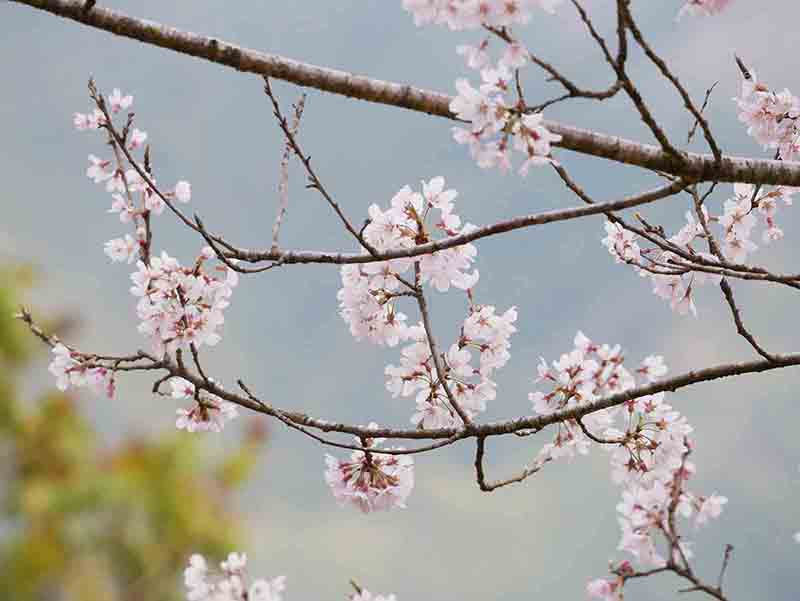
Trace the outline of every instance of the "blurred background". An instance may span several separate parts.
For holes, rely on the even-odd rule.
[[[0,208],[1,302],[0,467],[0,588],[16,599],[170,599],[181,593],[180,568],[195,549],[219,558],[233,548],[249,553],[253,575],[288,576],[288,599],[345,599],[351,577],[373,591],[397,592],[399,600],[582,599],[587,580],[604,575],[618,543],[617,497],[604,452],[549,468],[527,482],[486,495],[474,483],[471,445],[463,444],[417,458],[416,487],[405,510],[366,516],[335,504],[322,478],[324,448],[259,416],[245,416],[220,435],[181,436],[174,431],[174,405],[150,394],[151,381],[141,374],[119,378],[118,399],[54,394],[44,350],[6,319],[20,299],[81,350],[121,354],[142,346],[129,287],[129,266],[109,263],[102,244],[124,231],[116,216],[107,214],[108,195],[85,178],[86,155],[106,152],[99,136],[72,130],[71,113],[90,109],[85,85],[90,74],[106,93],[116,86],[133,95],[138,127],[148,132],[159,181],[191,180],[193,205],[210,227],[245,248],[269,246],[282,141],[258,78],[96,31],[11,3],[0,5],[0,52],[4,86],[0,102]],[[537,358],[557,359],[579,329],[598,342],[620,343],[633,363],[650,353],[663,354],[673,373],[753,356],[736,332],[715,286],[698,291],[698,318],[676,316],[631,270],[616,264],[601,245],[603,222],[600,217],[530,229],[479,241],[477,301],[520,310],[511,361],[497,376],[499,394],[483,418],[490,420],[527,414]],[[712,526],[685,535],[694,542],[699,573],[714,581],[726,542],[736,547],[726,581],[732,598],[797,599],[795,531],[800,530],[797,369],[697,386],[669,397],[695,427],[696,490],[730,497],[724,513]],[[355,342],[337,312],[338,269],[299,265],[245,278],[234,292],[221,343],[204,361],[214,377],[231,384],[240,376],[266,400],[328,419],[407,425],[414,404],[384,391],[383,366],[398,360],[399,351]],[[459,192],[458,213],[479,225],[520,214],[579,204],[547,168],[524,178],[480,170],[451,138],[448,121],[310,91],[299,137],[327,187],[354,221],[361,221],[372,201],[384,205],[399,188],[440,174]],[[454,47],[481,39],[478,34],[415,27],[398,0],[221,3],[204,0],[165,2],[115,0],[110,6],[144,18],[309,62],[452,93],[454,80],[468,72]],[[800,7],[795,0],[739,1],[718,18],[674,20],[681,1],[634,4],[641,26],[698,100],[718,80],[707,115],[725,153],[766,157],[736,120],[737,52],[772,88],[800,91],[794,35]],[[554,16],[539,14],[520,34],[532,50],[587,86],[605,86],[611,76],[567,4]],[[734,283],[747,326],[773,352],[797,351],[797,305],[785,288]],[[354,249],[333,216],[292,165],[289,212],[280,239],[285,248]],[[557,157],[595,198],[613,199],[659,184],[656,175],[558,150]],[[549,110],[546,117],[647,142],[652,140],[622,96],[600,105],[578,101]],[[630,71],[665,129],[682,143],[691,124],[676,95],[637,51],[632,53]],[[757,252],[753,259],[783,272],[798,271],[800,219],[791,206],[777,215],[787,238]],[[496,479],[517,470],[534,456],[545,438],[514,439],[489,443],[489,474]],[[187,261],[202,242],[166,214],[156,220],[154,246]],[[443,345],[452,338],[464,313],[464,297],[431,293],[434,327]],[[682,583],[668,576],[630,585],[629,598],[673,599]],[[670,229],[682,223],[689,198],[676,198],[641,212]],[[529,101],[546,99],[560,91],[529,67],[526,92]],[[600,30],[612,32],[612,1],[586,0]],[[292,85],[274,84],[287,109],[301,91]],[[732,192],[724,184],[709,202],[713,213]]]

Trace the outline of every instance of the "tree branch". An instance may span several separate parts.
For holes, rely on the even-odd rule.
[[[87,13],[83,11],[83,2],[76,0],[9,0],[85,24],[91,27],[251,73],[291,82],[300,85],[363,100],[399,107],[455,120],[449,109],[451,97],[445,94],[396,83],[374,79],[245,48],[209,37],[183,31],[154,22],[128,16],[117,11],[96,7]],[[718,163],[711,154],[681,153],[681,160],[657,147],[553,122],[545,121],[545,127],[563,137],[558,146],[573,151],[700,181],[741,182],[772,185],[800,186],[800,163],[726,156]]]
[[[523,228],[626,209],[657,201],[675,194],[687,185],[680,180],[661,187],[615,201],[548,211],[514,218],[486,226],[480,227],[468,233],[437,240],[405,249],[390,250],[372,255],[335,252],[313,251],[256,251],[239,248],[225,255],[247,262],[254,263],[265,261],[281,261],[285,264],[302,263],[330,263],[335,264],[366,263],[419,256],[463,245],[479,239]]]

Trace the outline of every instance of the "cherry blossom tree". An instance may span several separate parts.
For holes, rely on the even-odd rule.
[[[133,94],[89,80],[89,109],[72,115],[74,129],[94,135],[85,176],[111,196],[109,212],[119,215],[120,229],[104,246],[110,261],[132,265],[132,302],[147,349],[121,355],[79,349],[42,330],[27,309],[18,315],[52,351],[50,369],[60,389],[85,386],[113,398],[117,379],[129,372],[151,372],[154,394],[178,400],[177,429],[220,432],[230,420],[264,416],[332,449],[318,465],[337,503],[367,512],[404,508],[415,484],[414,456],[457,444],[474,446],[474,482],[485,493],[518,483],[569,459],[601,448],[607,452],[611,479],[620,488],[618,560],[586,578],[589,597],[617,601],[639,579],[670,572],[682,589],[722,600],[733,598],[723,584],[733,547],[719,550],[720,571],[710,576],[697,572],[685,526],[702,527],[720,516],[728,499],[718,491],[694,491],[692,452],[704,442],[668,394],[702,382],[800,365],[800,353],[780,354],[765,348],[745,324],[731,282],[800,287],[800,275],[778,272],[752,260],[758,251],[783,239],[780,216],[800,184],[800,100],[777,82],[762,82],[747,57],[735,58],[740,90],[728,107],[755,141],[753,158],[725,155],[704,112],[715,88],[695,99],[647,37],[631,0],[615,0],[615,37],[606,40],[581,0],[397,0],[419,27],[438,27],[465,61],[464,74],[453,83],[454,96],[307,64],[149,22],[77,0],[13,0],[92,27],[263,77],[264,91],[284,140],[280,185],[270,247],[244,248],[185,208],[200,193],[188,181],[160,182],[149,145],[158,143],[132,113]],[[506,306],[481,284],[479,242],[487,237],[590,216],[605,216],[597,237],[613,261],[637,276],[681,319],[695,318],[705,310],[694,301],[700,286],[719,287],[734,326],[756,357],[668,376],[668,358],[656,353],[632,362],[619,344],[596,342],[579,330],[558,359],[542,359],[534,372],[527,414],[492,422],[481,416],[501,394],[494,375],[510,361],[514,334],[526,325],[525,307]],[[407,399],[409,426],[378,425],[365,415],[362,424],[326,420],[268,402],[240,378],[224,387],[201,358],[206,347],[220,345],[239,281],[276,268],[323,264],[340,270],[341,287],[335,295],[342,319],[356,342],[395,349],[395,359],[385,367],[386,396]],[[435,174],[425,174],[420,183],[386,191],[385,200],[365,206],[361,215],[347,215],[312,163],[300,133],[307,100],[302,94],[288,111],[270,85],[273,79],[452,120],[452,140],[476,166],[534,180],[543,170],[554,171],[575,199],[575,206],[520,216],[490,224],[469,223],[469,192]],[[556,64],[540,58],[524,27],[554,11],[575,11],[610,75],[610,85],[596,90],[570,78]],[[281,225],[290,210],[289,161],[296,160],[330,212],[331,226],[344,228],[353,247],[334,250],[285,249],[280,242]],[[283,597],[285,581],[249,577],[246,554],[234,551],[215,569],[199,554],[186,559],[187,599],[275,601]],[[649,145],[545,120],[547,108],[578,99],[597,103],[622,95],[657,143]],[[600,202],[573,175],[570,152],[638,167],[661,180],[656,188]],[[647,62],[675,93],[692,120],[686,143],[702,136],[708,153],[689,153],[661,126],[628,68],[633,61]],[[517,473],[499,480],[489,479],[485,462],[489,439],[513,436],[541,441],[538,453]],[[429,298],[443,293],[465,300],[457,325],[445,341],[434,337]],[[624,210],[678,198],[689,202],[684,225],[676,231]],[[198,242],[197,254],[182,261],[168,253],[169,241],[158,237],[158,219],[177,219]],[[731,5],[731,0],[674,0],[676,19],[713,18]],[[525,84],[532,72],[543,76],[557,92],[549,97]],[[353,601],[394,600],[394,595],[375,595],[354,582]]]

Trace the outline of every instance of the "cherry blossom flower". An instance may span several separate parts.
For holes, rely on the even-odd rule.
[[[623,228],[620,224],[607,221],[605,225],[607,236],[602,240],[602,244],[606,247],[617,263],[628,262],[639,263],[641,256],[641,251],[637,242],[637,235]]]
[[[220,562],[220,573],[212,572],[203,556],[194,553],[190,558],[188,567],[184,571],[184,580],[188,601],[282,601],[282,594],[285,589],[285,577],[281,576],[271,580],[255,579],[248,587],[246,569],[247,558],[245,554],[230,553],[227,560]]]
[[[235,405],[205,391],[197,393],[193,384],[182,378],[174,377],[170,379],[171,395],[175,399],[191,398],[195,399],[195,404],[189,409],[181,408],[177,410],[176,428],[194,432],[206,431],[221,432],[226,423],[236,417],[238,413]]]
[[[452,129],[456,143],[468,145],[472,156],[481,168],[499,167],[504,172],[511,168],[511,149],[521,152],[526,157],[519,170],[521,175],[526,176],[531,166],[545,165],[554,162],[550,157],[551,145],[561,140],[560,136],[551,132],[544,126],[542,113],[520,115],[510,108],[510,104],[505,98],[512,76],[508,68],[513,64],[519,64],[520,56],[526,51],[515,49],[516,53],[499,62],[496,67],[484,67],[481,72],[483,83],[477,90],[465,79],[457,79],[456,86],[458,93],[451,102],[450,109],[460,118],[471,123],[469,130],[459,126]]]
[[[430,284],[439,291],[446,291],[452,286],[465,290],[472,288],[480,277],[477,270],[469,271],[477,253],[474,245],[466,244],[410,259],[398,259],[361,265],[346,265],[341,268],[342,287],[337,294],[341,316],[348,323],[352,335],[358,340],[366,338],[375,344],[393,346],[408,338],[406,315],[395,308],[400,295],[400,280],[415,263],[419,265],[421,282]],[[461,225],[461,219],[453,212],[457,191],[445,189],[445,179],[437,176],[428,182],[422,182],[422,195],[405,186],[392,198],[390,207],[385,210],[374,204],[369,207],[370,222],[364,229],[364,238],[380,251],[411,248],[417,244],[429,242],[437,231],[449,236],[469,233],[475,227],[470,224]]]
[[[796,121],[800,115],[800,100],[787,89],[780,92],[771,91],[767,86],[758,80],[755,70],[749,69],[748,76],[744,78],[739,96],[734,98],[739,110],[739,120],[747,126],[747,133],[765,148],[778,149],[778,157],[784,160],[793,160],[798,150]]]
[[[133,104],[133,97],[130,95],[122,95],[120,89],[114,88],[111,95],[108,98],[108,103],[112,113],[116,113],[122,110],[126,110]]]
[[[502,115],[502,105],[498,103],[499,99],[493,96],[499,89],[492,85],[486,90],[473,88],[467,79],[456,80],[456,89],[458,93],[451,102],[449,108],[458,118],[471,122],[473,131],[480,131],[486,129],[497,131],[502,127],[502,121],[498,120],[498,115]]]
[[[135,127],[131,133],[128,149],[133,150],[143,147],[144,143],[148,137],[147,133]]]
[[[271,580],[257,579],[251,584],[248,592],[247,601],[282,601],[282,594],[285,589],[285,579],[284,575]]]
[[[127,233],[124,238],[113,239],[107,242],[104,249],[105,253],[113,262],[124,262],[131,263],[136,259],[139,249],[139,243]]]
[[[604,579],[597,579],[588,583],[586,589],[588,596],[606,601],[619,601],[622,599],[621,595],[622,591],[617,581],[611,581]]]
[[[711,496],[699,499],[699,508],[695,516],[695,526],[700,526],[704,524],[710,519],[714,519],[720,516],[724,505],[728,502],[727,498],[723,496],[712,494]]]
[[[706,227],[713,236],[713,228],[721,228],[720,248],[726,261],[742,264],[759,247],[750,239],[760,222],[764,228],[761,237],[767,244],[783,238],[783,231],[776,222],[776,215],[780,200],[786,206],[791,206],[795,188],[762,186],[758,188],[750,184],[735,183],[732,197],[724,201],[722,214],[714,215],[703,205],[701,222],[692,212],[686,212],[686,224],[674,235],[668,238],[668,242],[681,248],[685,253],[713,263],[720,261],[717,256],[694,246],[699,243],[706,245]],[[651,278],[653,293],[668,301],[672,310],[684,315],[690,313],[697,316],[694,293],[698,287],[710,282],[717,284],[722,276],[704,271],[693,271],[684,259],[671,251],[664,251],[657,247],[641,249],[638,236],[619,223],[605,222],[606,237],[601,242],[618,263],[628,263],[640,276]]]
[[[457,93],[450,103],[450,109],[460,119],[470,122],[469,128],[457,127],[452,130],[456,143],[468,145],[472,157],[481,168],[499,167],[504,173],[512,169],[511,149],[524,152],[524,159],[519,168],[520,175],[526,176],[531,167],[546,165],[554,161],[549,157],[551,144],[561,140],[560,136],[551,132],[544,126],[542,114],[537,113],[527,114],[520,110],[518,102],[507,99],[506,95],[513,87],[513,70],[522,68],[529,60],[529,52],[521,42],[507,39],[505,51],[497,62],[493,63],[488,52],[488,40],[484,39],[478,46],[463,45],[457,46],[457,52],[465,57],[469,68],[480,70],[482,82],[476,89],[466,78],[457,78],[455,85]],[[431,23],[444,24],[452,30],[474,29],[479,27],[502,28],[530,22],[535,7],[551,13],[562,0],[403,0],[403,7],[414,15],[417,26]]]
[[[617,507],[621,532],[618,549],[630,554],[645,567],[663,567],[666,561],[658,552],[656,537],[670,529],[669,511],[674,498],[678,498],[678,513],[687,518],[694,514],[696,527],[718,516],[728,499],[715,494],[708,497],[695,496],[684,487],[696,469],[686,458],[691,448],[688,437],[693,432],[685,417],[666,403],[664,392],[636,398],[620,406],[589,413],[578,421],[569,419],[559,423],[552,442],[543,445],[534,462],[536,468],[549,461],[588,454],[595,440],[604,438],[603,448],[609,451],[612,481],[621,487],[621,500]],[[536,391],[528,395],[535,413],[545,415],[580,407],[599,399],[636,388],[636,376],[644,378],[643,385],[663,375],[668,371],[661,356],[648,356],[633,373],[624,368],[624,355],[620,347],[596,343],[579,331],[574,338],[574,349],[548,365],[544,360],[538,365],[538,381],[552,387],[548,392]],[[622,599],[621,580],[597,579],[587,584],[587,594],[596,599]],[[621,563],[615,574],[633,571],[632,565]],[[682,544],[683,553],[689,553],[689,546]]]
[[[177,200],[183,203],[188,203],[191,199],[191,185],[189,182],[181,180],[176,185],[174,190],[174,194]]]
[[[204,557],[198,554],[194,554],[190,557],[188,566],[184,571],[184,582],[187,589],[187,597],[188,601],[204,601],[210,595],[212,588],[207,580],[208,576],[208,567]]]
[[[91,113],[87,114],[77,113],[77,112],[73,114],[73,126],[79,131],[98,129],[101,124],[105,123],[105,118],[102,112],[98,109],[94,109]]]
[[[652,382],[663,376],[667,373],[668,369],[664,362],[664,358],[661,356],[656,356],[652,355],[645,358],[642,362],[641,366],[637,369],[637,373],[644,375],[648,381]]]
[[[339,505],[353,504],[365,513],[405,507],[405,502],[414,486],[413,458],[409,455],[388,455],[377,452],[383,439],[365,438],[356,441],[372,451],[353,451],[349,460],[340,460],[330,454],[326,455],[327,469],[325,473],[325,479]],[[370,424],[369,428],[377,428],[377,424]]]
[[[514,42],[507,45],[500,62],[499,63],[509,68],[517,69],[523,67],[527,62],[529,58],[529,53],[527,48],[521,42]]]
[[[65,391],[72,385],[80,386],[83,382],[82,378],[83,374],[79,371],[80,363],[74,359],[71,351],[65,346],[59,343],[53,347],[52,351],[54,356],[49,368],[50,373],[56,377],[56,383],[59,390]]]
[[[151,256],[150,265],[145,265],[141,260],[137,264],[137,271],[130,276],[134,284],[131,293],[140,298],[136,310],[141,322],[138,328],[141,333],[149,338],[154,352],[159,355],[182,348],[189,349],[189,344],[215,346],[221,338],[219,331],[224,322],[223,311],[228,305],[233,289],[238,284],[238,274],[228,267],[220,267],[217,272],[223,276],[213,276],[203,270],[201,266],[197,268],[183,268],[177,260],[162,252],[161,256]]]
[[[51,374],[56,377],[56,384],[59,390],[65,391],[73,387],[88,387],[97,393],[103,393],[110,398],[114,397],[116,388],[114,375],[113,371],[101,366],[89,367],[84,364],[83,356],[79,353],[72,351],[61,343],[57,343],[52,349],[53,357],[48,369]]]
[[[121,165],[112,166],[112,161],[100,158],[90,154],[86,175],[96,183],[106,182],[105,189],[113,196],[109,212],[118,214],[121,223],[130,223],[135,231],[135,237],[128,235],[111,240],[105,244],[105,253],[115,262],[133,262],[140,247],[149,244],[147,230],[144,226],[144,217],[162,214],[166,206],[164,201],[150,185],[155,185],[155,178],[150,174],[148,183],[135,168],[126,169]],[[97,109],[89,114],[74,113],[73,122],[77,130],[96,129],[104,122],[105,116]],[[132,96],[124,96],[116,87],[108,99],[109,110],[113,114],[131,107]],[[185,203],[191,199],[191,185],[185,180],[177,183],[173,191],[163,194]],[[134,127],[128,139],[128,148],[133,151],[143,148],[148,133]],[[144,170],[144,165],[140,164],[138,168]]]
[[[543,124],[543,115],[539,113],[525,115],[516,122],[513,130],[515,134],[514,143],[515,148],[527,154],[528,158],[520,169],[522,175],[527,174],[529,165],[538,165],[554,162],[549,157],[551,150],[551,144],[561,140],[561,136],[550,132]]]
[[[457,46],[456,50],[458,54],[465,57],[468,67],[474,69],[481,69],[488,65],[490,59],[487,52],[488,40],[484,39],[478,46],[464,45]]]
[[[107,170],[111,164],[110,161],[101,159],[91,154],[87,156],[91,166],[87,167],[86,175],[96,183],[99,183],[110,179],[114,174]]]
[[[726,237],[749,238],[752,229],[756,222],[755,217],[751,214],[752,206],[751,198],[753,194],[754,187],[750,184],[740,184],[738,183],[734,185],[734,199],[726,200],[724,204],[724,214],[719,217],[719,223],[723,226]]]
[[[136,209],[121,195],[117,193],[112,195],[113,202],[108,212],[111,213],[117,213],[121,222],[124,223],[129,223],[133,221],[137,215]]]
[[[486,403],[496,397],[496,384],[491,378],[494,370],[504,367],[510,357],[510,337],[516,330],[517,311],[514,306],[500,316],[493,305],[473,305],[468,316],[463,324],[458,342],[451,345],[443,358],[444,383],[439,378],[431,357],[431,352],[424,329],[421,324],[408,330],[408,338],[413,342],[401,350],[400,366],[388,365],[385,370],[387,390],[394,396],[415,397],[416,410],[411,417],[411,422],[419,427],[438,428],[462,426],[462,420],[450,401],[445,384],[462,410],[471,418],[486,410]],[[475,350],[478,355],[478,366],[472,363]]]

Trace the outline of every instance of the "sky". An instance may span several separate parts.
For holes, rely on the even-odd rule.
[[[90,108],[85,85],[91,75],[105,92],[117,86],[134,95],[137,124],[148,131],[159,181],[190,180],[193,186],[192,206],[210,227],[245,248],[269,247],[282,142],[259,78],[99,32],[14,3],[0,3],[0,48],[5,83],[0,101],[0,181],[0,259],[30,262],[42,277],[31,303],[44,313],[77,314],[81,325],[69,342],[83,350],[123,354],[141,347],[127,265],[111,264],[102,251],[104,242],[124,232],[115,216],[107,214],[108,196],[84,177],[87,154],[105,151],[97,135],[72,130],[71,114]],[[524,483],[487,494],[478,491],[472,469],[472,445],[463,444],[417,458],[416,485],[406,509],[367,516],[336,505],[323,480],[325,448],[271,422],[271,437],[256,474],[239,500],[251,533],[245,546],[255,574],[288,576],[288,599],[345,599],[351,577],[374,592],[396,592],[399,600],[583,599],[586,581],[603,575],[617,552],[616,490],[604,451],[554,466]],[[736,333],[723,300],[712,286],[698,292],[698,318],[676,315],[629,269],[615,264],[602,246],[603,218],[595,217],[485,239],[478,245],[479,301],[520,311],[509,364],[498,373],[498,395],[483,418],[493,420],[531,414],[528,400],[540,355],[552,361],[568,350],[578,329],[599,342],[621,344],[633,363],[650,354],[662,354],[674,375],[696,367],[752,358],[753,352]],[[714,581],[726,542],[736,547],[727,582],[732,598],[796,599],[797,546],[791,535],[800,528],[797,369],[704,384],[668,396],[695,428],[696,490],[730,498],[722,517],[704,530],[685,532],[694,541],[698,572]],[[273,404],[333,420],[406,425],[414,407],[409,399],[393,399],[384,389],[383,367],[398,360],[399,349],[381,349],[353,339],[337,311],[338,270],[327,266],[290,266],[243,278],[226,313],[223,341],[205,360],[214,377],[232,385],[238,377]],[[398,189],[441,174],[458,193],[461,218],[482,225],[521,214],[580,204],[548,170],[533,170],[527,178],[481,170],[451,138],[449,121],[309,90],[299,138],[326,186],[354,221],[362,220],[370,203],[386,204]],[[166,2],[114,0],[109,6],[148,19],[299,60],[452,93],[455,79],[468,74],[454,47],[479,40],[478,34],[416,27],[399,0],[357,0],[225,4],[203,0]],[[795,0],[737,1],[721,17],[674,20],[680,1],[663,0],[634,6],[641,26],[696,99],[718,81],[706,115],[725,153],[767,157],[737,122],[734,102],[739,78],[732,56],[736,52],[774,88],[800,90],[794,43],[800,7]],[[608,85],[611,76],[568,5],[553,16],[540,14],[519,34],[530,48],[588,87]],[[173,428],[175,407],[151,396],[146,376],[123,379],[116,401],[84,395],[81,406],[110,443],[124,436]],[[280,237],[285,248],[356,250],[322,199],[304,186],[303,172],[292,165],[289,212]],[[796,351],[798,323],[789,293],[773,285],[734,283],[747,325],[772,352]],[[555,156],[596,199],[615,199],[660,184],[652,173],[558,150]],[[601,104],[578,101],[549,109],[545,117],[650,143],[652,139],[623,97]],[[631,52],[630,72],[666,130],[682,142],[691,123],[675,93],[637,51]],[[756,261],[782,272],[797,271],[800,219],[790,206],[778,216],[787,238],[757,252]],[[545,438],[490,440],[488,466],[492,478],[512,473],[532,459]],[[203,242],[165,214],[158,219],[154,248],[189,260]],[[463,296],[431,293],[434,329],[443,344],[465,314]],[[673,599],[682,583],[666,575],[631,585],[627,598]],[[671,229],[681,224],[688,201],[680,196],[640,212]],[[528,68],[525,95],[546,100],[558,89]],[[610,0],[586,0],[603,33],[612,31]],[[207,441],[212,450],[232,447],[241,429],[231,428]],[[286,108],[302,90],[277,82],[274,86]],[[31,375],[31,387],[51,385],[44,365]],[[732,188],[723,184],[709,201],[718,211]]]

